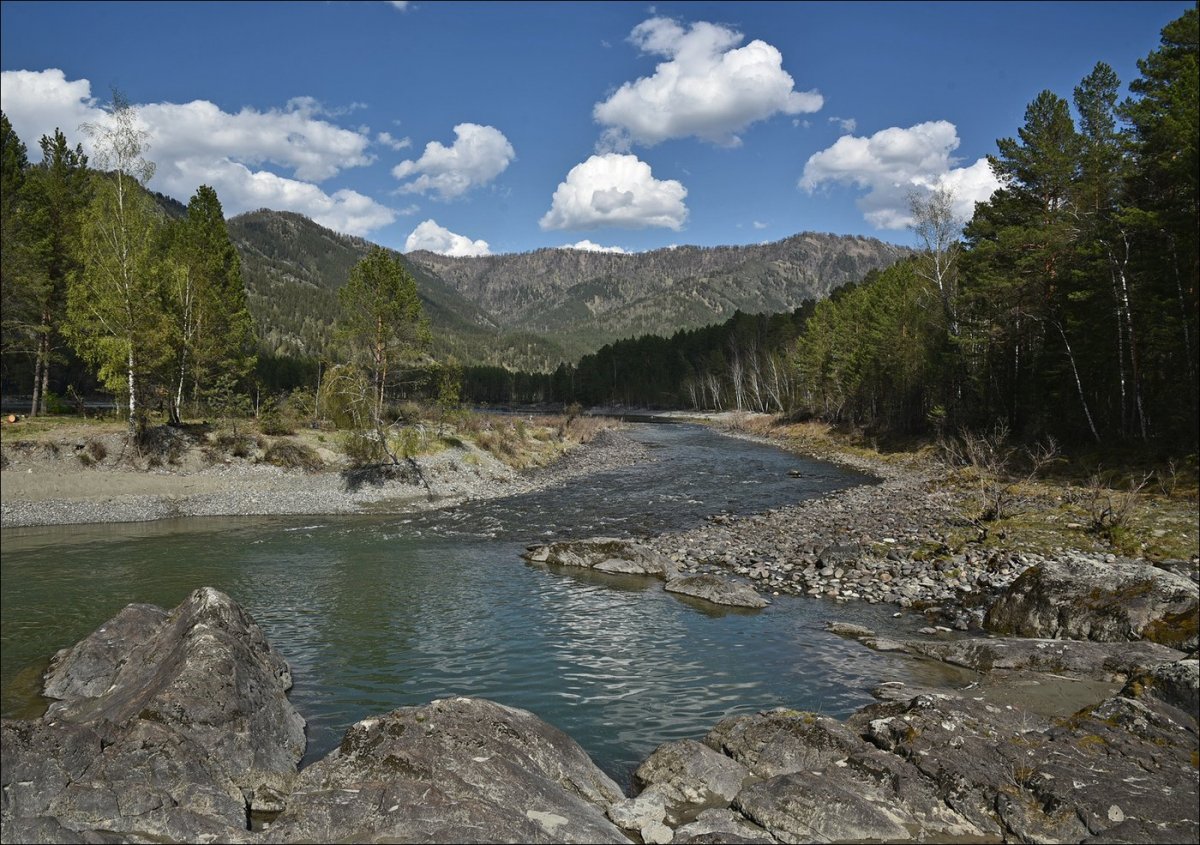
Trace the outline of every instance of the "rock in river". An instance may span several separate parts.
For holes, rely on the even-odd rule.
[[[770,603],[751,587],[711,574],[704,573],[676,578],[668,581],[663,587],[667,591],[699,598],[716,604],[736,607],[759,608],[766,607]]]
[[[190,841],[239,841],[248,835],[246,822],[249,808],[277,809],[290,787],[305,746],[304,723],[284,695],[292,682],[286,662],[269,646],[260,628],[233,600],[214,589],[198,589],[170,613],[143,604],[128,607],[78,645],[57,653],[46,676],[45,693],[57,698],[41,721],[3,722],[3,840],[55,841],[63,838],[60,828],[74,832],[68,837]]]
[[[543,545],[531,546],[523,556],[530,562],[595,569],[602,572],[656,576],[668,580],[678,576],[678,568],[670,559],[648,547],[632,541],[602,537],[580,540],[564,541]]]

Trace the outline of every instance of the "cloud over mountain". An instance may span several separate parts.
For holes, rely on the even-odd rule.
[[[687,218],[688,210],[684,202],[688,190],[677,180],[659,180],[654,177],[650,166],[633,155],[610,153],[593,156],[572,168],[564,181],[559,184],[553,196],[551,208],[538,222],[542,229],[587,229],[605,227],[637,228],[662,227],[678,230]]]
[[[455,233],[439,225],[431,218],[419,224],[409,235],[406,241],[405,252],[424,250],[438,254],[453,257],[476,256],[486,256],[491,254],[489,244],[483,240],[473,240],[468,237]]]
[[[321,224],[349,234],[364,235],[395,220],[395,212],[361,193],[346,188],[329,193],[316,185],[348,168],[368,165],[375,159],[368,151],[371,141],[369,133],[340,128],[320,117],[329,113],[313,98],[293,98],[285,108],[262,111],[247,107],[233,114],[204,99],[183,103],[152,103],[137,106],[140,125],[149,134],[147,157],[158,165],[151,187],[185,202],[201,183],[216,188],[226,213],[231,215],[265,206],[305,214]],[[90,140],[78,130],[84,122],[103,123],[108,117],[92,95],[89,79],[69,80],[60,68],[41,71],[4,71],[0,76],[4,109],[19,136],[34,153],[38,138],[60,127],[72,142],[79,140],[90,153]],[[270,165],[291,174],[287,177],[265,168]]]
[[[515,151],[505,135],[494,127],[462,122],[453,128],[457,139],[448,147],[436,141],[430,142],[419,159],[403,161],[392,169],[392,175],[399,179],[416,178],[397,189],[402,193],[436,194],[439,198],[446,200],[461,196],[473,188],[491,183],[515,158]]]

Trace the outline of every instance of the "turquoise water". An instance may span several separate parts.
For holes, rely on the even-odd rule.
[[[891,631],[910,622],[891,618],[894,608],[779,597],[766,611],[722,611],[663,592],[657,580],[530,566],[517,557],[526,544],[550,536],[633,535],[696,524],[708,512],[752,512],[861,482],[865,479],[756,444],[722,438],[692,426],[636,426],[633,432],[659,459],[538,493],[412,516],[200,519],[141,524],[5,530],[3,547],[0,631],[4,716],[34,713],[39,675],[54,650],[76,642],[132,600],[172,607],[199,585],[220,588],[247,608],[294,670],[292,701],[308,722],[308,762],[334,748],[347,726],[368,715],[449,695],[481,696],[530,710],[573,736],[619,782],[661,741],[700,736],[725,715],[782,705],[842,716],[870,700],[866,690],[885,680],[928,682],[928,666],[871,651],[822,631],[823,620],[837,617]],[[788,469],[801,469],[803,478],[788,478]]]

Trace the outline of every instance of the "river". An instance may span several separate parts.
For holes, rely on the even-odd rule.
[[[868,689],[883,681],[936,682],[936,668],[894,655],[877,654],[822,630],[832,617],[900,634],[925,623],[918,616],[893,619],[894,607],[777,596],[763,611],[724,610],[666,593],[655,579],[558,570],[525,564],[518,556],[526,544],[561,537],[636,536],[690,527],[712,513],[754,513],[870,480],[828,464],[810,461],[761,444],[723,437],[696,425],[638,425],[630,431],[656,458],[649,463],[594,475],[541,492],[410,515],[175,520],[154,523],[5,529],[1,561],[0,676],[5,717],[37,715],[40,673],[55,650],[80,640],[129,602],[150,602],[170,609],[198,586],[213,586],[229,594],[249,611],[292,667],[295,685],[290,698],[308,722],[308,763],[330,751],[350,724],[366,716],[451,695],[475,695],[530,710],[575,738],[602,768],[622,783],[659,742],[701,735],[725,715],[783,706],[843,716],[870,700]]]

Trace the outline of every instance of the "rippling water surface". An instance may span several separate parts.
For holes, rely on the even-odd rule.
[[[40,674],[54,650],[74,643],[132,600],[172,607],[198,586],[223,589],[249,610],[294,669],[293,703],[308,722],[308,762],[334,748],[346,726],[368,715],[453,694],[480,696],[530,710],[573,736],[605,770],[621,781],[661,741],[700,736],[724,715],[783,705],[841,716],[870,700],[867,689],[884,680],[929,681],[927,666],[876,653],[822,631],[822,621],[834,617],[892,630],[909,622],[891,618],[894,609],[779,597],[764,612],[721,610],[663,592],[655,580],[525,565],[517,556],[526,544],[549,536],[636,535],[693,525],[712,512],[754,512],[862,482],[864,478],[761,445],[723,438],[691,425],[639,425],[632,433],[651,450],[656,462],[592,476],[548,491],[411,516],[183,520],[159,523],[5,530],[3,547],[0,634],[4,716],[36,714]]]

